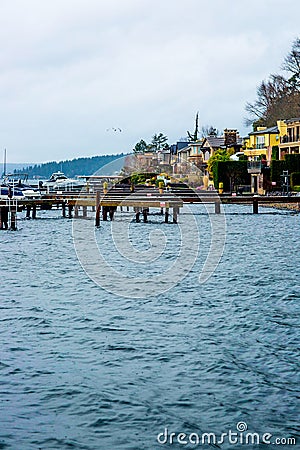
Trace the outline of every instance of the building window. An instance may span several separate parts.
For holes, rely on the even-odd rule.
[[[264,148],[265,144],[265,136],[257,136],[256,139],[256,148],[260,149]]]

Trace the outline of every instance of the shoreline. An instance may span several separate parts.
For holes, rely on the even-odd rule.
[[[261,204],[260,206],[269,208],[273,208],[281,210],[287,210],[291,211],[300,212],[300,197],[299,199],[299,203],[279,203]]]

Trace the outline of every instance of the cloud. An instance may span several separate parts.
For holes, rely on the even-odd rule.
[[[279,69],[282,60],[298,32],[297,13],[300,7],[288,0],[283,4],[276,0],[247,2],[243,0],[230,2],[214,0],[208,3],[201,0],[187,0],[181,2],[150,0],[85,0],[55,0],[50,2],[3,0],[0,7],[0,122],[0,139],[13,163],[24,160],[41,161],[75,157],[87,155],[129,151],[140,138],[149,140],[154,133],[163,131],[173,142],[193,127],[195,113],[199,110],[201,124],[211,123],[220,129],[234,127],[246,132],[243,124],[245,103],[254,99],[256,87],[261,80]],[[105,130],[112,127],[122,127],[122,133],[112,135]]]

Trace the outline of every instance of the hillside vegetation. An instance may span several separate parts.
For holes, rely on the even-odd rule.
[[[40,164],[36,164],[31,166],[26,167],[22,170],[15,170],[15,172],[28,174],[28,178],[49,178],[53,172],[62,171],[69,177],[73,177],[79,175],[91,175],[98,171],[102,167],[116,160],[125,155],[122,153],[115,155],[106,155],[90,157],[84,157],[78,158],[71,160],[60,161],[58,162],[54,161]]]

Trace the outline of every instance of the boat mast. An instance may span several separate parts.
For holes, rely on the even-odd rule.
[[[5,147],[4,151],[4,155],[3,170],[3,177],[7,176],[6,175],[6,161],[7,151]]]

